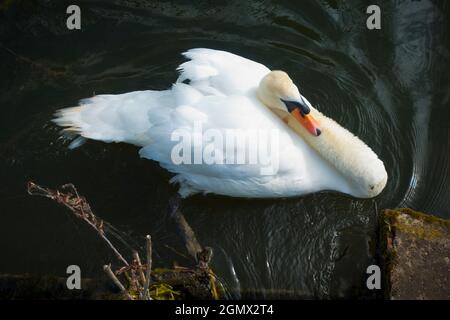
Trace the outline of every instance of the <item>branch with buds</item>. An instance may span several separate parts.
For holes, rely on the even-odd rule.
[[[95,215],[85,197],[80,196],[76,188],[73,184],[62,185],[61,190],[54,190],[42,187],[32,182],[28,182],[27,186],[27,190],[30,195],[44,196],[53,200],[69,209],[72,214],[76,217],[87,223],[91,228],[95,230],[102,240],[106,243],[123,266],[114,272],[111,268],[111,265],[105,265],[104,270],[107,275],[124,295],[128,299],[133,299],[129,292],[132,291],[139,292],[138,298],[144,300],[151,300],[148,290],[150,282],[152,257],[151,259],[152,245],[151,241],[147,240],[147,252],[151,252],[147,256],[147,264],[142,264],[137,250],[133,252],[133,259],[130,264],[119,251],[105,235],[104,226],[104,221]],[[130,282],[128,291],[117,277],[122,274]],[[146,239],[150,239],[149,235]]]
[[[146,261],[144,265],[137,251],[132,251],[132,259],[129,263],[115,246],[106,236],[104,226],[110,225],[95,215],[85,197],[81,196],[73,184],[65,184],[58,190],[54,190],[40,186],[32,182],[28,182],[27,190],[30,195],[42,196],[51,199],[64,206],[77,218],[85,222],[94,230],[113,252],[118,261],[123,265],[113,272],[110,264],[104,265],[103,269],[108,277],[122,293],[125,299],[134,300],[152,300],[150,292],[158,299],[165,297],[172,299],[181,293],[173,290],[173,286],[189,283],[188,288],[200,288],[197,292],[204,298],[218,299],[219,296],[216,285],[217,278],[209,268],[209,263],[212,256],[212,249],[208,247],[202,248],[197,240],[193,231],[177,207],[174,216],[186,243],[186,248],[197,264],[195,269],[176,267],[164,275],[152,273],[152,241],[150,235],[146,235]],[[126,278],[128,285],[124,285],[119,278]],[[201,284],[206,282],[202,279],[207,279],[208,286],[203,288]],[[152,276],[157,278],[157,283],[152,283]]]

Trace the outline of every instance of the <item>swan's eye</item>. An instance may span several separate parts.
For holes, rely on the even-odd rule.
[[[372,191],[374,188],[374,187],[375,186],[371,185],[369,186]]]

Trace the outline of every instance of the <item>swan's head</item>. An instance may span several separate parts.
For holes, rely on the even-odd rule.
[[[260,101],[279,116],[306,142],[339,171],[349,183],[349,187],[342,187],[342,191],[361,198],[369,198],[377,196],[384,188],[387,182],[387,174],[383,163],[373,151],[362,141],[333,120],[327,117],[311,106],[307,99],[300,94],[297,87],[284,71],[271,71],[261,81],[257,90],[257,95]]]
[[[272,109],[279,109],[289,112],[312,136],[318,136],[322,133],[320,127],[317,121],[311,113],[313,108],[306,98],[301,95],[297,87],[290,78],[287,73],[283,71],[276,70],[269,72],[261,81],[257,93],[260,100],[267,106]]]

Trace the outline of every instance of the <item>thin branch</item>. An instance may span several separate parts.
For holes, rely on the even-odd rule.
[[[151,279],[152,259],[152,243],[151,236],[147,234],[146,239],[146,255],[147,263],[146,276],[146,280],[143,291],[141,295],[141,299],[145,299],[146,296],[150,285]],[[149,299],[151,300],[150,294],[148,294]]]
[[[150,294],[150,290],[152,270],[152,241],[150,235],[146,235],[146,264],[143,265],[137,251],[132,252],[133,260],[129,264],[125,259],[105,235],[104,228],[104,221],[96,216],[92,211],[90,206],[86,199],[78,193],[76,187],[72,184],[63,185],[59,190],[53,190],[42,187],[32,182],[28,182],[27,187],[29,195],[36,195],[46,197],[53,200],[69,209],[76,217],[86,222],[107,244],[114,253],[117,259],[124,264],[115,271],[111,270],[111,265],[106,265],[102,268],[108,276],[119,289],[125,298],[132,300],[134,299],[130,292],[137,291],[138,299],[143,300],[152,300]],[[192,229],[179,209],[180,204],[179,200],[172,203],[173,215],[180,229],[185,241],[187,249],[190,255],[196,259],[197,263],[195,269],[175,266],[173,270],[179,278],[177,281],[183,283],[187,279],[195,284],[197,281],[204,282],[205,276],[209,278],[209,283],[210,293],[214,299],[219,299],[219,293],[216,284],[217,279],[213,272],[209,269],[209,263],[213,254],[212,249],[208,247],[202,248],[195,235]],[[158,274],[154,274],[156,280],[158,285],[170,282],[170,278],[158,278]],[[128,282],[127,288],[122,284],[118,278],[119,275],[123,276]]]
[[[140,278],[141,283],[140,281],[141,286],[144,286],[146,279],[143,271],[143,267],[139,256],[138,252],[134,250],[133,253],[133,257],[135,262],[136,262]]]
[[[104,269],[105,272],[114,283],[120,290],[123,295],[129,300],[134,300],[119,280],[115,275],[111,269],[110,265],[104,265],[103,269]]]
[[[78,195],[76,188],[71,184],[67,184],[62,187],[64,189],[68,189],[66,193],[56,190],[44,188],[30,181],[27,185],[27,190],[30,195],[35,195],[47,197],[63,205],[71,211],[76,217],[81,219],[94,229],[113,251],[118,260],[120,260],[124,265],[129,266],[129,264],[126,260],[105,235],[103,228],[104,223],[103,220],[97,218],[92,211],[87,201],[84,197]]]

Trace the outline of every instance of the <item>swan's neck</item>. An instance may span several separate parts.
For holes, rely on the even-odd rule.
[[[312,136],[303,126],[299,125],[293,124],[291,118],[288,124],[292,128],[313,148],[326,160],[342,173],[347,180],[355,186],[355,196],[362,197],[372,197],[380,193],[387,181],[387,174],[383,163],[371,149],[362,141],[333,120],[325,116],[317,110],[314,109],[310,111],[319,124],[322,134],[319,136]]]

